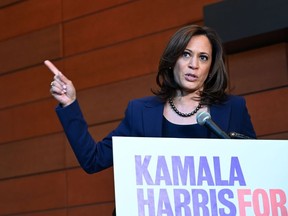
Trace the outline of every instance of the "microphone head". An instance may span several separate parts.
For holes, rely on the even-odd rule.
[[[198,124],[203,126],[209,118],[210,119],[211,119],[211,115],[207,112],[205,111],[201,111],[203,112],[199,112],[196,117],[197,122]]]

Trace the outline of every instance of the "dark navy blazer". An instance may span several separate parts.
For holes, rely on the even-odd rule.
[[[124,118],[116,129],[114,130],[101,141],[97,142],[92,138],[88,131],[88,127],[84,119],[77,100],[70,105],[64,108],[57,106],[56,111],[67,137],[78,160],[83,169],[88,173],[92,173],[100,171],[113,165],[112,144],[112,136],[155,137],[162,137],[162,127],[164,104],[157,96],[152,96],[143,98],[130,101],[126,110]],[[257,138],[250,119],[244,98],[237,96],[229,96],[225,103],[210,106],[210,114],[212,119],[221,129],[227,133],[232,132],[240,133],[253,138]],[[217,138],[214,134],[210,133],[209,137],[202,137],[205,138]]]

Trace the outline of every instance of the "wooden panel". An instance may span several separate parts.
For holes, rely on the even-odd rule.
[[[62,56],[61,39],[61,30],[59,25],[56,25],[45,29],[8,40],[0,43],[0,56],[1,60],[0,69],[0,74],[9,71],[29,66],[34,64],[41,63],[47,59],[53,59],[58,58]]]
[[[260,139],[266,139],[281,140],[288,140],[288,130],[287,132],[270,135],[266,135],[265,137],[265,135],[260,137]]]
[[[84,55],[76,56],[63,61],[52,61],[61,70],[74,82],[78,91],[82,89],[113,82],[149,73],[157,70],[159,59],[168,39],[175,30],[171,30],[163,33],[147,37],[127,43],[114,46],[106,49],[88,53]],[[15,105],[38,100],[44,97],[50,97],[49,88],[50,81],[52,80],[53,75],[43,63],[42,65],[26,69],[13,73],[0,76],[0,85],[6,91],[0,91],[0,108],[10,107]],[[113,60],[111,60],[111,52],[114,55]],[[65,69],[61,66],[65,63]]]
[[[67,171],[68,192],[68,205],[71,206],[83,204],[95,203],[111,202],[114,200],[114,190],[113,173],[113,169],[109,168],[96,174],[90,175],[86,173],[81,169],[76,169]]]
[[[44,135],[49,133],[58,132],[62,130],[62,128],[55,113],[54,109],[57,103],[52,99],[42,101],[13,108],[2,110],[0,110],[0,123],[1,121],[0,130],[0,144],[2,143],[16,141],[21,139],[30,138],[41,135]]]
[[[157,71],[159,60],[162,53],[170,36],[174,33],[175,29],[174,30],[154,35],[129,42],[106,48],[69,58],[64,61],[65,74],[72,80],[78,89],[80,89],[115,82],[121,80],[143,75]]]
[[[231,82],[231,87],[234,88],[232,92],[236,94],[243,94],[277,87],[282,86],[288,84],[288,58],[286,50],[286,44],[278,44],[271,46],[262,48],[231,55],[228,57],[229,67]]]
[[[156,70],[159,59],[167,40],[174,31],[174,30],[157,35],[134,41],[130,43],[116,46],[108,49],[102,50],[71,58],[64,61],[52,61],[61,70],[74,82],[78,90],[98,85],[114,82],[119,80],[141,75]],[[49,89],[49,85],[54,75],[43,65],[30,68],[13,73],[0,76],[0,86],[6,91],[0,91],[0,108],[10,107],[15,105],[38,100],[44,97],[50,97]],[[116,56],[112,62],[111,60],[111,52]],[[65,69],[63,69],[63,63],[65,63]],[[122,55],[125,51],[126,55]]]
[[[2,89],[5,89],[5,91],[0,91],[0,109],[2,108],[9,107],[38,100],[47,97],[51,97],[50,92],[50,83],[54,77],[53,73],[49,71],[47,67],[42,64],[42,65],[19,71],[16,73],[12,73],[0,76],[0,85]],[[60,69],[62,68],[61,63],[54,62]],[[9,92],[9,94],[6,93]]]
[[[24,0],[1,0],[0,4],[0,8],[9,6],[10,5],[17,3],[19,3]]]
[[[61,19],[61,0],[49,0],[44,1],[34,0],[30,0],[28,1],[23,1],[10,7],[2,8],[0,15],[0,26],[5,26],[5,30],[0,31],[0,41],[9,38],[26,33],[51,25],[58,23]]]
[[[115,205],[113,204],[115,203],[106,203],[104,204],[100,204],[85,206],[81,207],[73,208],[68,209],[68,211],[67,216],[80,216],[78,215],[85,216],[95,216],[97,212],[97,216],[112,216],[112,213]]]
[[[64,172],[58,172],[49,174],[25,177],[26,178],[13,179],[0,182],[0,215],[22,213],[30,211],[45,210],[50,208],[52,209],[64,207],[66,206],[66,180]]]
[[[78,95],[79,95],[79,101],[82,107],[83,113],[89,125],[90,124],[102,122],[105,122],[110,119],[111,120],[118,120],[123,118],[125,109],[126,109],[129,100],[143,96],[152,95],[150,90],[154,85],[155,74],[125,81],[120,82],[115,84],[107,85],[102,87],[90,89]]]
[[[0,168],[1,166],[0,178],[7,178],[36,173],[62,169],[65,167],[65,139],[64,134],[53,134],[55,135],[41,137],[33,139],[25,140],[13,143],[6,144],[4,145],[0,145]]]
[[[83,0],[72,0],[74,1],[68,0],[63,0],[63,19],[66,20],[92,13],[95,13],[100,12],[106,9],[106,10],[112,7],[117,7],[115,6],[119,5],[135,1],[136,0],[109,0],[111,1],[103,0],[96,0],[98,1],[92,0],[85,0],[85,4],[83,4]]]
[[[93,138],[98,141],[102,140],[107,134],[118,126],[119,122],[120,121],[116,121],[116,122],[105,124],[104,124],[97,126],[90,127],[89,130]],[[67,139],[66,146],[66,167],[74,167],[79,166],[79,164],[70,145]]]
[[[196,0],[170,1],[163,0],[151,1],[137,1],[132,4],[128,4],[121,7],[112,8],[106,11],[69,22],[64,24],[64,49],[65,55],[69,55],[109,45],[114,44],[134,38],[141,37],[153,33],[177,26],[185,25],[185,24],[202,20],[203,16],[202,8],[204,4],[215,2],[215,0],[204,0],[200,1]]]
[[[25,214],[21,214],[21,216],[67,216],[67,210],[65,209],[61,209],[63,210],[50,210],[38,212],[34,213],[36,212],[32,212]]]
[[[150,90],[155,84],[155,74],[118,83],[78,92],[78,98],[83,109],[84,116],[88,117],[86,121],[90,124],[105,122],[113,120],[118,120],[122,118],[128,102],[128,100],[150,94]],[[0,144],[2,143],[14,141],[21,139],[34,137],[56,132],[62,131],[62,128],[58,120],[54,110],[57,103],[53,98],[8,109],[0,110],[0,119],[2,124],[0,126],[0,138],[1,136]]]
[[[247,104],[254,126],[257,135],[260,136],[278,133],[287,132],[288,126],[288,102],[287,98],[288,92],[288,87],[284,88],[246,96]]]
[[[68,211],[67,216],[95,216],[97,213],[97,216],[112,216],[112,213],[115,205],[113,204],[115,203],[106,203],[104,204],[99,204],[86,206],[74,208],[69,208]]]

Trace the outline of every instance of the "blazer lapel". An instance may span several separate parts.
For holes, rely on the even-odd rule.
[[[150,137],[161,137],[162,135],[162,125],[163,117],[164,103],[157,101],[158,102],[148,103],[147,103],[144,109],[143,114],[144,134],[145,136]]]
[[[152,101],[154,102],[147,103],[145,106],[143,113],[144,135],[144,136],[151,137],[161,137],[162,135],[162,125],[163,117],[164,103],[157,101]],[[212,120],[224,131],[228,132],[231,110],[231,104],[229,103],[224,103],[226,104],[212,105],[210,108],[210,112]]]
[[[222,105],[221,104],[217,105],[212,105],[210,108],[210,112],[212,120],[219,126],[222,130],[227,132],[229,127],[230,116],[231,110],[231,105],[230,103],[226,103]]]

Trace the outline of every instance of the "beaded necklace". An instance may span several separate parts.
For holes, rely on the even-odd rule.
[[[198,112],[198,111],[201,107],[202,106],[200,102],[197,107],[191,112],[187,113],[183,113],[178,110],[174,104],[173,100],[171,99],[173,98],[169,98],[169,103],[171,107],[176,113],[177,114],[182,117],[189,117],[193,115]]]

